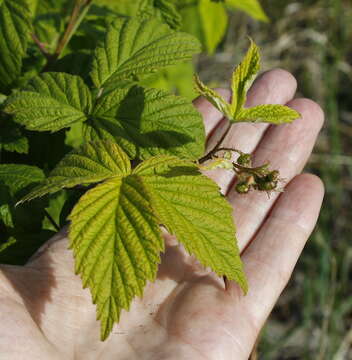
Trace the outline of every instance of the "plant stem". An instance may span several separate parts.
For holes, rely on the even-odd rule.
[[[198,163],[202,164],[203,163],[208,160],[211,159],[214,154],[216,154],[216,152],[220,151],[220,147],[222,143],[228,134],[231,128],[231,125],[233,125],[229,122],[228,126],[218,142],[212,150],[206,155],[200,159],[199,159]],[[236,149],[235,151],[237,151]]]
[[[36,35],[36,34],[33,33],[31,36],[33,40],[36,44],[43,55],[45,57],[48,59],[49,59],[50,55],[45,47],[45,46],[39,39]]]
[[[47,210],[44,210],[44,213],[47,218],[49,221],[57,231],[60,231],[60,227],[57,225],[55,221],[48,212]]]
[[[83,20],[89,9],[92,3],[92,0],[76,0],[75,4],[72,11],[68,24],[64,33],[60,39],[54,53],[48,57],[48,61],[43,71],[47,71],[53,63],[57,61],[65,49],[67,45],[78,28]]]

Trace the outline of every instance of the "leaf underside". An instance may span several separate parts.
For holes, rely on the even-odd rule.
[[[75,256],[76,272],[82,277],[83,285],[89,287],[94,301],[97,305],[97,315],[101,322],[101,339],[105,339],[111,331],[114,323],[118,321],[122,309],[128,310],[134,297],[141,296],[147,281],[155,279],[161,252],[165,249],[159,224],[163,224],[185,247],[189,254],[195,255],[204,266],[209,267],[220,276],[225,275],[228,279],[237,281],[246,292],[247,287],[236,242],[231,206],[219,192],[218,186],[199,172],[197,165],[187,160],[182,160],[174,156],[159,155],[146,160],[132,170],[127,156],[117,144],[109,141],[96,141],[82,146],[65,157],[52,172],[48,179],[30,193],[24,200],[31,199],[73,185],[99,182],[96,186],[85,193],[75,206],[69,217],[71,221],[69,234],[70,244]]]
[[[132,299],[136,296],[142,296],[147,280],[153,281],[156,276],[157,266],[160,261],[160,252],[164,249],[163,240],[145,191],[143,184],[137,176],[130,176],[125,178],[117,177],[109,180],[89,191],[83,196],[73,210],[69,218],[71,222],[70,229],[70,246],[73,250],[75,258],[75,270],[82,278],[84,287],[89,287],[92,294],[93,301],[97,306],[97,317],[101,322],[101,339],[105,340],[111,331],[114,324],[119,321],[121,309],[129,309]]]
[[[134,173],[143,176],[143,181],[150,190],[153,207],[156,211],[161,221],[171,233],[177,236],[178,241],[182,243],[190,254],[194,255],[205,267],[209,267],[220,276],[226,275],[231,280],[236,280],[246,292],[247,287],[240,258],[235,236],[235,228],[232,215],[232,208],[220,193],[217,185],[211,180],[198,172],[197,165],[170,157],[155,157],[148,160],[135,169]]]

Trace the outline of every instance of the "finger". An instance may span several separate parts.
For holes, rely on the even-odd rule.
[[[280,69],[275,69],[262,74],[254,83],[248,93],[246,106],[250,107],[261,104],[284,104],[292,99],[295,93],[297,87],[297,83],[294,77],[287,71]],[[236,148],[244,152],[250,153],[255,149],[267,128],[269,124],[240,123],[232,126],[228,134],[224,140],[222,146],[227,147]],[[225,194],[228,187],[231,183],[234,177],[233,173],[229,171],[219,169],[215,172],[207,172],[207,175],[217,182],[222,189]],[[219,140],[224,130],[227,126],[229,120],[223,120],[221,123],[211,135],[209,139],[209,149],[212,149]]]
[[[271,168],[280,170],[280,175],[287,183],[297,174],[301,172],[310,155],[324,120],[324,115],[320,107],[315,103],[307,99],[296,99],[291,101],[288,105],[301,113],[301,118],[295,121],[291,124],[270,127],[259,144],[254,153],[254,165],[257,166],[270,161]],[[240,249],[243,250],[257,231],[279,194],[272,191],[269,198],[266,193],[255,191],[245,195],[241,195],[236,192],[233,186],[228,194],[228,198],[234,207],[234,215],[238,231],[237,235]]]
[[[286,191],[281,195],[268,218],[253,241],[245,251],[242,257],[249,285],[248,295],[240,298],[240,311],[245,312],[250,316],[250,322],[257,331],[261,328],[289,279],[300,254],[317,221],[324,194],[324,188],[320,179],[310,174],[304,174],[296,177],[288,186]],[[230,295],[237,297],[239,293],[238,286],[234,283],[230,283]]]

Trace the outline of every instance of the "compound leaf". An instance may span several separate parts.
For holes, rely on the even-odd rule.
[[[84,287],[89,287],[92,294],[93,301],[97,306],[97,317],[101,322],[101,339],[105,340],[111,331],[114,323],[118,321],[122,309],[129,309],[132,300],[136,295],[141,297],[147,280],[155,280],[161,252],[164,248],[162,236],[146,195],[146,191],[140,179],[136,176],[129,176],[125,178],[117,177],[104,182],[86,193],[74,208],[69,218],[71,222],[70,229],[70,246],[73,250],[75,258],[75,270],[82,278]]]
[[[209,267],[220,276],[225,275],[228,279],[235,280],[240,284],[244,291],[247,291],[247,285],[243,271],[236,240],[231,206],[220,193],[217,185],[207,177],[199,173],[196,165],[173,157],[160,156],[147,160],[135,169],[134,173],[143,177],[143,181],[149,191],[153,207],[162,223],[166,226],[169,232],[177,236],[178,241],[182,243],[190,254],[194,254],[204,266]]]
[[[48,178],[33,190],[20,201],[22,202],[43,196],[46,194],[56,192],[65,187],[67,188],[82,184],[96,183],[111,177],[124,175],[130,173],[130,162],[127,156],[117,144],[106,142],[96,142],[94,143],[88,143],[73,151],[64,157],[50,174]]]
[[[266,22],[270,21],[269,20],[258,0],[226,0],[226,4],[231,8],[238,10],[238,9],[243,11],[255,19],[260,20]]]
[[[26,54],[28,41],[31,30],[31,26],[30,22],[31,14],[26,0],[2,0],[0,3],[0,91],[8,92],[9,88],[13,82],[21,74],[22,66],[22,60]]]
[[[236,121],[255,122],[267,122],[275,124],[279,124],[291,122],[296,119],[300,117],[299,113],[293,109],[286,106],[279,105],[265,104],[241,110],[238,115]]]
[[[64,73],[54,73],[45,73],[32,79],[24,91],[18,92],[8,98],[5,105],[5,111],[10,114],[14,114],[14,120],[23,125],[29,130],[44,131],[57,131],[79,121],[86,121],[88,113],[92,110],[92,97],[89,89],[80,77],[71,75]]]
[[[160,154],[172,154],[183,158],[196,159],[203,155],[205,139],[204,125],[201,116],[189,100],[169,94],[163,90],[150,89],[134,86],[135,87],[114,90],[102,96],[97,104],[90,120],[84,124],[85,135],[90,140],[98,138],[111,140],[119,143],[131,158],[137,157],[143,159]]]
[[[260,68],[260,56],[259,49],[252,39],[250,47],[241,63],[236,67],[233,73],[231,86],[232,94],[231,103],[227,103],[222,96],[202,83],[198,76],[195,76],[195,89],[211,103],[233,123],[238,122],[266,122],[276,124],[291,122],[301,116],[298,112],[288,107],[276,104],[274,105],[269,104],[261,105],[250,108],[244,108],[247,96],[247,92],[252,84]]]
[[[188,34],[173,31],[165,24],[156,19],[146,20],[141,20],[137,18],[119,18],[110,24],[103,45],[96,49],[92,67],[91,77],[96,87],[100,88],[108,86],[123,79],[132,79],[139,75],[147,74],[166,66],[175,64],[192,59],[192,55],[200,51],[200,46],[197,40]]]

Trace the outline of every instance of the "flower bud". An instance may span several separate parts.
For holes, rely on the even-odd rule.
[[[238,164],[242,166],[250,166],[251,164],[251,155],[249,154],[242,154],[238,157],[237,162]]]
[[[238,193],[243,194],[248,193],[250,189],[250,186],[245,182],[239,182],[240,183],[236,184],[236,187],[235,188]]]

